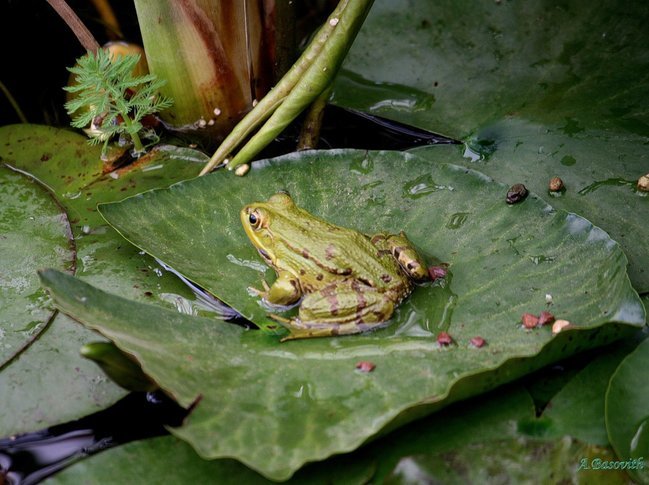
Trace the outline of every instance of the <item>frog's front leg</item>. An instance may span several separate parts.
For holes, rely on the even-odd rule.
[[[394,302],[389,299],[386,294],[378,292],[352,279],[339,283],[335,283],[320,290],[306,295],[300,306],[298,317],[287,321],[278,320],[291,332],[284,340],[354,334],[363,332],[378,326],[389,319],[395,308]]]
[[[290,305],[298,301],[302,296],[302,291],[298,279],[288,272],[281,272],[273,284],[269,287],[265,285],[265,291],[255,290],[264,300],[273,305],[279,305],[283,306]]]

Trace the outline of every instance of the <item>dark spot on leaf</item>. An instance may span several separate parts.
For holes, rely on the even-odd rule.
[[[526,187],[522,184],[518,183],[511,186],[507,194],[506,199],[507,204],[514,204],[522,201],[528,196],[528,191]]]

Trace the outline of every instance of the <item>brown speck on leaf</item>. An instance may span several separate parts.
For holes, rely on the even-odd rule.
[[[522,322],[524,328],[529,329],[531,329],[535,327],[539,324],[539,318],[536,316],[532,314],[528,313],[524,313],[521,318],[521,322]]]
[[[451,336],[446,332],[440,332],[437,337],[437,341],[439,345],[443,346],[447,346],[453,343],[453,340]]]
[[[477,336],[470,339],[470,344],[474,347],[479,348],[483,347],[486,343],[485,339],[481,337]]]
[[[446,267],[442,266],[432,266],[428,268],[428,272],[430,277],[432,281],[439,279],[445,278],[448,272]]]
[[[45,153],[41,156],[40,160],[41,162],[45,162],[49,160],[51,157],[51,155],[47,153]]]
[[[561,191],[564,187],[564,184],[561,178],[557,177],[554,177],[550,180],[549,185],[549,190],[553,192],[557,192]]]
[[[153,293],[150,291],[145,291],[144,294],[145,296],[149,297],[153,296]]]
[[[509,204],[514,204],[520,202],[526,198],[528,194],[527,188],[522,184],[518,183],[511,186],[508,192],[507,191],[506,202]]]
[[[555,320],[555,318],[553,314],[547,311],[542,311],[539,317],[539,321],[538,324],[542,326],[545,325],[553,323]]]
[[[375,369],[376,365],[373,363],[369,361],[361,361],[356,364],[355,368],[361,372],[367,373],[371,372]]]
[[[649,192],[649,172],[648,174],[642,176],[638,179],[637,186],[637,190],[645,192]]]

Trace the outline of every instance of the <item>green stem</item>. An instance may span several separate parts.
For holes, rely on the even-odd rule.
[[[336,28],[313,63],[266,123],[246,144],[237,154],[228,165],[229,170],[235,169],[238,165],[248,162],[275,138],[282,131],[312,102],[330,85],[362,24],[374,0],[350,0],[338,18]]]
[[[133,128],[132,122],[128,114],[126,116],[122,115],[127,128],[126,129],[129,134],[130,135],[134,145],[134,150],[136,154],[144,152],[145,150],[140,138],[136,129]]]
[[[96,53],[100,47],[92,34],[83,23],[65,0],[46,0],[50,5],[66,23],[73,32],[83,47],[87,50]]]
[[[22,123],[28,123],[28,121],[15,99],[11,94],[11,93],[0,80],[0,89],[4,94],[12,106],[21,122]]]
[[[126,130],[134,144],[134,150],[136,154],[144,153],[145,149],[138,134],[138,129],[133,125],[133,121],[129,115],[129,106],[125,99],[125,90],[120,89],[108,83],[107,91],[110,96],[117,111],[121,116],[124,124],[126,125]]]
[[[297,151],[307,150],[316,148],[319,140],[322,121],[327,102],[331,94],[333,86],[330,84],[318,97],[312,104],[304,119],[297,146]]]
[[[223,161],[257,126],[265,121],[280,105],[318,57],[328,41],[337,30],[337,24],[335,19],[339,19],[349,3],[359,2],[359,0],[341,0],[326,22],[301,56],[281,80],[235,127],[225,139],[200,173],[200,175],[206,174]],[[360,0],[360,1],[371,4],[372,0]]]

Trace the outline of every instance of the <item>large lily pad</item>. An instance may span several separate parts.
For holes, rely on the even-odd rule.
[[[189,441],[203,457],[233,456],[274,480],[288,477],[304,463],[353,449],[385,428],[427,412],[444,403],[484,391],[577,350],[591,347],[621,335],[616,330],[644,323],[644,308],[625,275],[626,259],[617,245],[602,231],[576,215],[554,210],[534,195],[514,207],[504,203],[506,188],[479,174],[456,166],[432,163],[399,152],[343,151],[308,153],[267,161],[244,180],[220,173],[132,197],[120,203],[100,206],[103,215],[128,239],[208,289],[259,324],[266,323],[266,311],[245,288],[258,285],[265,269],[240,227],[239,210],[247,202],[265,199],[279,189],[288,189],[299,204],[330,221],[369,232],[404,230],[428,258],[436,257],[450,264],[451,277],[447,288],[431,285],[418,288],[396,313],[390,327],[361,336],[280,343],[277,335],[234,328],[207,319],[195,319],[118,299],[59,275],[47,273],[43,279],[61,309],[110,338],[123,350],[135,356],[147,373],[186,407],[203,396],[185,425],[173,433]],[[552,295],[552,312],[574,323],[575,329],[553,337],[548,327],[529,332],[520,329],[520,314],[546,309],[547,295]],[[449,330],[458,345],[441,349],[434,338],[440,329]],[[354,371],[359,360],[370,360],[378,367],[368,376]],[[468,341],[478,334],[489,343],[481,349],[473,348]],[[347,203],[353,193],[355,205]]]
[[[0,298],[2,309],[0,317],[0,368],[26,348],[47,326],[55,311],[41,287],[36,272],[39,268],[52,267],[73,272],[76,258],[74,243],[66,215],[47,190],[33,180],[0,165],[0,255]]]
[[[646,92],[649,87],[649,65],[646,61],[646,47],[649,40],[649,4],[641,2],[620,3],[612,0],[587,3],[582,0],[526,2],[399,0],[377,0],[345,63],[346,69],[336,82],[334,100],[337,104],[367,111],[465,140],[474,152],[464,163],[508,184],[523,182],[539,194],[545,194],[550,176],[559,175],[566,181],[567,193],[551,202],[554,206],[579,213],[610,233],[622,246],[630,259],[630,278],[640,292],[649,291],[649,253],[644,249],[649,238],[649,226],[646,222],[649,200],[633,192],[633,183],[649,170],[649,156],[646,149],[649,132]]]
[[[104,174],[99,147],[88,145],[87,138],[67,130],[35,125],[14,125],[0,128],[0,161],[30,174],[49,188],[52,196],[69,217],[78,253],[75,262],[78,275],[94,284],[137,300],[152,301],[171,307],[177,304],[194,312],[192,293],[173,276],[167,273],[151,258],[130,245],[105,223],[96,210],[96,203],[116,200],[143,190],[166,186],[175,181],[192,177],[205,160],[205,156],[193,150],[165,148],[141,159],[136,165]],[[110,405],[125,392],[106,379],[96,365],[79,357],[79,347],[91,338],[88,331],[71,323],[67,317],[58,315],[36,342],[0,372],[0,395],[0,435],[30,431],[79,417]],[[37,238],[32,239],[3,250],[3,264],[16,264],[28,250],[32,261],[21,266],[37,281],[36,269],[49,266],[65,268],[56,262],[56,254],[35,247],[30,252],[29,243],[36,244]],[[34,311],[52,312],[44,298],[42,302],[35,302]],[[8,316],[9,302],[3,294],[1,304],[3,316]],[[18,231],[19,221],[11,211],[5,211],[2,216],[13,217],[14,230]],[[44,232],[47,227],[44,223],[39,228]]]
[[[382,483],[386,475],[403,461],[412,461],[411,455],[429,453],[446,453],[450,450],[478,445],[493,446],[493,441],[524,438],[516,426],[517,422],[533,418],[534,410],[528,394],[518,388],[481,398],[479,404],[473,399],[464,405],[444,411],[398,431],[350,454],[334,457],[326,461],[302,468],[288,483],[304,484],[339,483],[351,484]],[[166,481],[176,483],[226,483],[267,484],[271,482],[233,460],[203,460],[185,443],[174,437],[162,437],[130,443],[82,461],[57,475],[50,482],[62,484],[74,484],[82,481],[87,484],[102,483],[108,475],[116,482],[128,481],[135,476],[147,476],[148,481],[155,483]]]
[[[541,440],[526,433],[527,423],[536,419],[533,404],[528,393],[516,386],[470,400],[412,424],[353,452],[302,468],[288,483],[307,484],[334,483],[356,484],[377,483],[459,483],[524,482],[627,483],[629,477],[611,470],[578,469],[581,460],[615,460],[611,449],[590,446],[568,437],[555,441]],[[114,482],[130,481],[135,476],[146,476],[149,482],[198,483],[272,483],[249,469],[229,459],[207,461],[202,459],[186,444],[174,437],[161,437],[150,440],[134,442],[79,462],[51,479],[48,483],[65,484],[102,484],[109,475]]]

